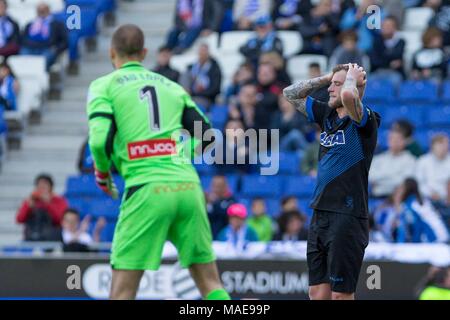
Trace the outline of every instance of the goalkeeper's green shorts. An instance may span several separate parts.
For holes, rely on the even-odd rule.
[[[209,263],[214,261],[215,257],[212,247],[212,239],[211,230],[207,215],[204,195],[200,184],[191,182],[153,182],[141,186],[133,187],[126,190],[122,203],[118,222],[115,230],[112,247],[111,262],[112,268],[118,270],[156,270],[160,267],[162,253],[165,242],[169,240],[174,244],[178,251],[178,256],[181,266],[185,268],[197,263]]]

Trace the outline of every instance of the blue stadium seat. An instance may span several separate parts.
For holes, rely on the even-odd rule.
[[[72,176],[67,179],[66,184],[66,197],[108,197],[102,190],[98,188],[95,182],[95,176],[92,174],[85,174],[78,176]],[[119,176],[115,174],[114,179],[120,194],[119,195],[120,197],[123,193],[124,189],[124,183],[123,179]]]
[[[395,93],[394,87],[391,82],[387,81],[376,80],[374,81],[368,81],[367,84],[364,96],[364,102],[369,104],[376,102],[388,102],[394,99]]]
[[[450,102],[450,80],[448,80],[444,82],[442,86],[442,100],[446,102]]]
[[[298,200],[299,204],[299,208],[302,213],[306,214],[307,218],[307,225],[309,225],[311,219],[313,214],[313,210],[314,209],[310,208],[310,204],[311,200],[309,199],[300,199]]]
[[[379,129],[378,133],[377,146],[377,151],[383,151],[387,149],[388,147],[388,136],[389,130],[387,129]]]
[[[202,159],[201,163],[198,164],[194,163],[194,166],[197,171],[200,175],[207,175],[211,176],[215,174],[216,172],[216,167],[213,165],[206,164]]]
[[[406,81],[401,84],[399,92],[399,98],[401,102],[417,103],[430,102],[435,102],[438,98],[438,88],[436,84],[430,81]]]
[[[279,165],[280,163],[279,172],[281,174],[299,174],[300,163],[300,159],[297,153],[293,152],[280,152],[279,155]]]
[[[209,118],[211,122],[213,127],[222,130],[225,124],[228,117],[228,107],[225,105],[215,105],[213,106],[212,106],[209,114]]]
[[[103,216],[109,221],[116,221],[119,214],[120,200],[104,199],[94,199],[89,202],[89,206],[88,213],[93,217],[97,218]]]
[[[285,196],[291,195],[300,198],[306,199],[312,197],[315,187],[316,183],[316,179],[312,177],[308,176],[293,176],[287,178],[286,186],[284,192]]]
[[[249,175],[242,178],[242,187],[241,194],[245,197],[253,198],[256,197],[273,198],[281,196],[282,184],[282,178],[279,176],[267,176],[253,175]]]
[[[386,128],[390,127],[396,120],[405,119],[412,123],[416,128],[422,127],[424,124],[423,111],[423,107],[407,105],[403,105],[399,107],[392,107],[387,109],[382,120],[381,125]]]
[[[74,197],[71,197],[67,198],[69,205],[69,207],[75,209],[79,211],[81,219],[82,218],[87,214],[87,212],[89,207],[89,203],[83,198]]]
[[[99,197],[103,195],[102,191],[96,186],[95,179],[94,175],[81,175],[79,176],[72,176],[67,179],[66,184],[66,196],[70,198],[71,197]]]
[[[450,127],[450,106],[443,107],[441,106],[437,106],[432,108],[430,107],[427,111],[428,120],[427,123],[429,128],[431,128]]]

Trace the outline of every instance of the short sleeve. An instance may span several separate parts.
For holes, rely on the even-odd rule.
[[[381,118],[379,114],[373,111],[369,108],[365,106],[363,106],[363,115],[362,119],[359,123],[355,121],[353,121],[356,126],[358,127],[359,131],[366,135],[366,136],[370,136],[373,131],[377,130],[380,124],[381,120]]]
[[[310,122],[318,123],[321,127],[326,115],[327,111],[329,107],[327,103],[317,100],[309,96],[306,99],[306,107],[307,117]]]

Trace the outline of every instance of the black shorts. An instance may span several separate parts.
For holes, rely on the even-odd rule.
[[[329,283],[333,292],[351,293],[355,292],[362,263],[365,249],[368,244],[369,232],[368,219],[360,218],[346,214],[316,210],[315,209],[311,222],[308,235],[307,248],[307,260],[309,272],[309,286],[325,283]]]

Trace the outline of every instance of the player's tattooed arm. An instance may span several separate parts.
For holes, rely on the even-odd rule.
[[[366,74],[362,67],[355,65],[350,64],[344,84],[341,93],[341,97],[342,103],[344,107],[347,111],[351,119],[359,123],[363,117],[363,107],[358,90],[358,86],[365,86],[366,78]]]
[[[296,82],[283,90],[284,97],[296,107],[296,109],[305,115],[307,115],[306,108],[306,97],[310,94],[315,90],[323,87],[329,85],[333,74],[327,74],[327,75],[320,77]]]

